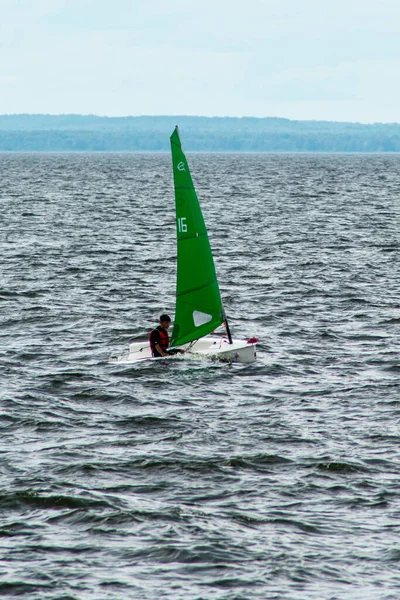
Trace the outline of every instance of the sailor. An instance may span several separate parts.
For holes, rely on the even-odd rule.
[[[166,314],[162,314],[159,319],[160,323],[156,328],[151,331],[149,335],[149,339],[152,355],[154,357],[164,357],[178,353],[183,353],[183,350],[174,349],[170,350],[168,348],[170,343],[170,339],[168,333],[168,329],[171,323],[171,318]]]

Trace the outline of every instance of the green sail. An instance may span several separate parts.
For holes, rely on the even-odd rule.
[[[171,342],[171,346],[178,346],[198,339],[210,333],[224,321],[224,314],[213,258],[203,217],[196,193],[193,184],[187,161],[182,149],[177,126],[170,138],[171,145],[176,205],[177,249],[177,275],[175,319]]]

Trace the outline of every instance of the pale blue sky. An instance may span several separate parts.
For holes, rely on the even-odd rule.
[[[184,0],[0,0],[0,41],[0,113],[77,113],[115,116],[136,115],[277,116],[286,118],[368,122],[400,122],[400,0],[202,0],[198,2]]]

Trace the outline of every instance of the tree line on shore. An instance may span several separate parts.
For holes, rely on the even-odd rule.
[[[41,151],[54,152],[63,151],[160,152],[169,150],[169,136],[177,123],[180,127],[183,144],[187,151],[218,152],[400,152],[400,124],[370,124],[318,121],[294,121],[281,118],[160,116],[154,117],[101,117],[93,115],[27,115],[0,115],[0,151]]]

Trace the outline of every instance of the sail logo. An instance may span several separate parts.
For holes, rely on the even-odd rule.
[[[184,171],[186,170],[185,165],[185,163],[183,162],[179,162],[177,166],[177,169],[180,171]]]

